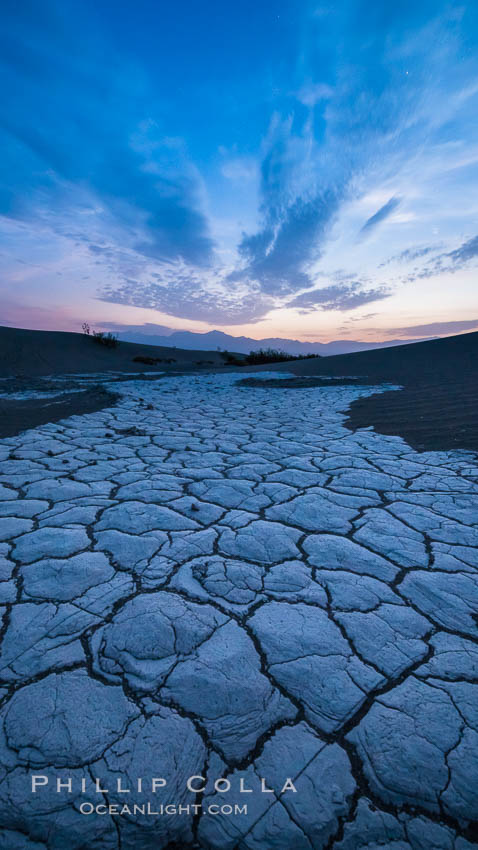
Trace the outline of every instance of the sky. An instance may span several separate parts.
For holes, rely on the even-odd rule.
[[[335,0],[331,2],[248,0],[227,3],[208,0],[93,0],[3,0],[0,42],[1,107],[0,117],[0,325],[79,331],[86,320],[93,327],[180,329],[204,332],[215,328],[256,338],[278,336],[305,340],[415,338],[478,330],[478,3],[431,0]]]

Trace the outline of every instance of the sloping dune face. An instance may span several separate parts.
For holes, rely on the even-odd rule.
[[[253,850],[304,848],[413,847],[470,850],[478,808],[478,461],[470,451],[416,452],[400,438],[344,427],[350,402],[378,391],[376,386],[335,386],[298,389],[238,386],[234,375],[171,377],[157,383],[133,380],[114,385],[121,398],[116,406],[30,430],[0,441],[0,588],[3,622],[0,664],[0,847],[25,850],[184,847]]]

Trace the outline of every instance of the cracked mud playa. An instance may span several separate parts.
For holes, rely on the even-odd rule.
[[[397,850],[467,850],[475,846],[478,808],[478,461],[469,451],[415,453],[402,439],[343,427],[351,401],[378,391],[376,387],[334,387],[291,390],[236,386],[236,376],[172,377],[156,383],[133,380],[113,386],[121,397],[116,407],[46,425],[0,441],[0,590],[3,615],[0,696],[0,849],[5,850],[212,848],[250,850],[393,848]],[[197,807],[179,814],[120,814],[122,807],[148,803],[158,812],[161,805]],[[225,804],[247,804],[247,814],[211,813]],[[192,776],[206,779],[205,791],[189,793],[186,780]],[[83,803],[103,806],[105,814],[81,814]],[[213,781],[227,776],[232,790],[218,793]],[[166,785],[151,795],[151,777],[165,777]],[[31,794],[32,773],[49,781]],[[71,780],[71,790],[56,791],[56,779]],[[280,793],[287,776],[297,791]]]

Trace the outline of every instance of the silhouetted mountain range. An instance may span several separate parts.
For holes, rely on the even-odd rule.
[[[377,343],[345,340],[332,341],[328,343],[308,342],[282,338],[267,338],[259,340],[242,336],[236,337],[217,330],[204,333],[198,333],[187,331],[174,331],[169,334],[160,335],[154,334],[145,334],[137,330],[121,331],[118,326],[114,326],[120,340],[148,345],[171,346],[179,348],[209,351],[217,349],[246,354],[261,347],[279,349],[291,354],[315,354],[324,356],[356,352],[388,347],[421,341],[424,338],[408,340],[396,339]]]

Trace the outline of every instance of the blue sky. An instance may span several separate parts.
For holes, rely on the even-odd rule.
[[[234,334],[291,336],[304,339],[415,337],[478,328],[478,5],[473,2],[346,0],[330,3],[282,2],[240,3],[85,0],[81,3],[7,0],[3,5],[0,65],[2,79],[0,215],[1,324],[79,330],[84,319],[97,326],[155,325],[204,331],[216,326]]]

